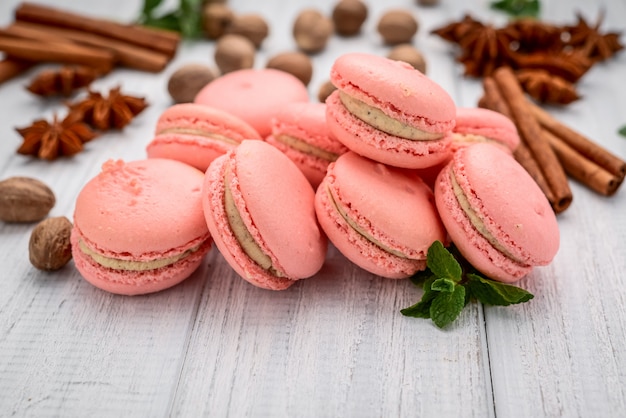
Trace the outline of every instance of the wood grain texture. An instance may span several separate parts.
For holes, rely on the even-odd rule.
[[[331,246],[323,271],[281,293],[257,289],[238,277],[214,248],[201,268],[182,284],[161,293],[139,297],[121,297],[102,292],[81,279],[71,263],[59,272],[42,273],[29,266],[27,248],[31,225],[0,224],[0,416],[187,417],[191,416],[310,417],[617,417],[626,416],[626,236],[625,191],[606,199],[572,182],[574,202],[559,218],[562,245],[553,264],[537,269],[519,284],[536,294],[532,302],[504,309],[471,304],[451,328],[441,331],[428,321],[403,317],[398,311],[420,299],[420,290],[407,281],[385,280],[357,269]],[[184,42],[169,68],[158,75],[118,69],[92,86],[101,92],[121,84],[123,91],[145,97],[150,106],[123,131],[104,134],[75,157],[47,163],[14,154],[21,140],[13,128],[29,125],[33,119],[65,112],[61,102],[43,101],[23,89],[38,68],[0,86],[0,178],[18,175],[37,177],[53,188],[58,200],[50,215],[71,217],[77,193],[108,158],[143,159],[158,116],[170,103],[166,88],[168,76],[183,62],[212,62],[213,44]],[[348,51],[388,52],[375,30],[377,19],[389,7],[413,8],[421,25],[415,43],[426,54],[428,75],[448,91],[459,106],[475,106],[481,94],[480,81],[463,77],[452,48],[428,31],[468,12],[498,24],[506,20],[481,1],[444,0],[435,8],[417,7],[415,2],[392,0],[385,2],[368,2],[370,14],[359,38],[332,37],[325,52],[312,56],[316,68],[308,90],[314,99],[335,58]],[[583,99],[565,108],[548,109],[558,118],[622,157],[626,157],[626,142],[615,133],[625,123],[626,91],[622,78],[626,70],[626,53],[593,68],[578,84]],[[271,34],[257,54],[256,67],[261,68],[270,56],[294,48],[290,23],[305,5],[330,14],[335,1],[230,0],[228,4],[239,13],[258,12],[271,21]],[[44,3],[127,22],[137,15],[142,1],[77,2],[70,0],[40,0]],[[595,21],[601,7],[583,0],[543,0],[543,17],[562,23],[574,23],[576,10]],[[606,1],[605,29],[623,30],[626,4],[623,0]],[[0,25],[8,24],[18,0],[0,1]]]

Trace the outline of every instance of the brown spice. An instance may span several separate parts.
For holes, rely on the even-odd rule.
[[[416,48],[410,44],[401,44],[392,48],[389,52],[387,56],[389,59],[401,61],[405,62],[409,64],[414,68],[425,74],[426,72],[426,62],[424,57],[422,53]]]
[[[202,13],[202,23],[204,32],[209,39],[217,39],[225,33],[227,28],[231,23],[235,16],[233,11],[227,5],[220,3],[208,3],[204,5]]]
[[[10,177],[0,182],[0,220],[7,222],[36,222],[46,217],[55,204],[56,200],[54,193],[46,184],[41,181],[34,178],[26,177]]]
[[[368,12],[367,4],[360,0],[341,0],[333,7],[332,18],[336,32],[342,36],[353,36],[359,33],[363,24],[367,18]]]
[[[23,138],[23,144],[18,148],[17,152],[24,155],[32,155],[45,160],[55,160],[59,155],[71,156],[83,150],[83,143],[87,142],[95,138],[96,134],[82,120],[82,115],[75,112],[69,112],[69,114],[60,122],[55,114],[51,123],[43,119],[36,120],[27,128],[15,128]]]
[[[34,94],[46,97],[51,96],[57,96],[69,97],[77,90],[88,86],[98,76],[92,68],[83,66],[64,66],[56,70],[43,70],[35,77],[27,87],[27,89]]]
[[[116,87],[109,90],[109,94],[105,97],[101,93],[94,91],[89,91],[87,98],[70,105],[71,113],[78,115],[84,122],[97,129],[103,131],[111,129],[121,129],[131,122],[133,118],[144,110],[148,106],[144,98],[122,94],[120,87]]]
[[[294,23],[292,32],[296,43],[299,49],[306,53],[316,53],[321,51],[325,48],[329,38],[334,29],[332,20],[324,15],[316,9],[304,9],[298,15]]]
[[[72,257],[70,238],[72,228],[72,224],[65,216],[46,219],[37,224],[32,231],[29,241],[29,259],[32,265],[38,269],[46,271],[54,271],[59,269],[66,265]]]
[[[557,75],[551,75],[548,71],[539,69],[524,69],[516,71],[515,74],[522,87],[532,98],[541,103],[558,104],[568,104],[580,98],[577,92],[574,84]]]
[[[324,103],[330,94],[336,90],[337,88],[330,80],[326,80],[319,88],[317,97],[319,101],[319,102]]]
[[[233,71],[252,68],[255,60],[255,46],[249,39],[241,35],[233,34],[225,34],[217,42],[215,47],[214,56],[215,62],[222,74],[228,73]]]
[[[380,18],[377,25],[377,29],[383,40],[386,44],[393,45],[410,42],[418,30],[418,23],[413,14],[409,10],[399,9],[393,9],[385,12]]]
[[[265,19],[260,14],[243,14],[241,15],[236,15],[232,20],[230,24],[226,29],[226,33],[229,33],[241,35],[249,39],[254,45],[256,49],[260,48],[263,42],[269,34],[269,26]]]
[[[308,55],[301,52],[284,52],[276,55],[269,59],[266,65],[266,67],[280,70],[292,74],[301,81],[307,87],[313,75],[313,67],[312,62]]]
[[[204,86],[213,81],[216,77],[214,70],[204,64],[194,63],[189,63],[178,68],[169,78],[167,86],[168,92],[175,103],[184,103],[193,102],[196,95]]]

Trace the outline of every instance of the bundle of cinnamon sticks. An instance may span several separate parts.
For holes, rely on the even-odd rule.
[[[522,141],[513,155],[535,180],[550,202],[555,212],[559,213],[568,208],[572,201],[572,193],[568,183],[567,175],[602,195],[611,196],[616,192],[622,183],[626,174],[626,162],[593,141],[562,123],[527,98],[510,67],[501,67],[490,76],[483,79],[484,96],[479,100],[479,106],[497,111],[511,118],[516,124]]]
[[[134,24],[123,24],[103,19],[94,18],[38,4],[24,2],[15,9],[15,21],[8,26],[0,29],[0,51],[4,51],[5,57],[0,63],[0,83],[14,77],[37,63],[48,62],[83,65],[93,67],[99,74],[105,74],[117,65],[149,72],[160,72],[174,56],[181,37],[175,32],[149,28]]]

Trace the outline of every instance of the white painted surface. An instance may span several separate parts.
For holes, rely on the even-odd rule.
[[[610,198],[600,197],[573,182],[574,203],[559,219],[563,243],[552,265],[537,270],[520,284],[536,294],[531,303],[501,309],[471,304],[451,328],[442,332],[428,321],[402,317],[398,310],[419,299],[419,291],[407,281],[388,281],[356,269],[332,248],[321,273],[279,294],[254,288],[236,276],[215,249],[209,254],[202,268],[181,285],[157,294],[139,297],[120,297],[100,291],[82,280],[71,264],[52,275],[35,270],[28,262],[27,245],[32,225],[0,224],[0,416],[122,416],[381,417],[490,417],[618,417],[626,415],[626,237],[625,190]],[[157,117],[170,103],[166,88],[167,78],[180,64],[193,61],[212,63],[213,44],[184,42],[171,65],[161,75],[118,70],[93,84],[96,90],[121,85],[124,91],[146,97],[151,105],[121,133],[109,133],[93,141],[82,154],[50,163],[16,155],[21,138],[13,129],[29,125],[34,119],[64,112],[62,104],[41,101],[23,89],[35,71],[0,86],[0,179],[16,175],[40,178],[54,189],[58,201],[50,216],[71,216],[77,193],[108,158],[143,159]],[[411,1],[369,2],[370,14],[360,38],[332,38],[325,52],[314,56],[315,71],[310,90],[313,101],[334,59],[346,51],[386,52],[375,31],[376,17],[392,6],[412,8],[421,22],[416,43],[428,59],[428,74],[451,94],[459,106],[474,106],[481,92],[479,81],[463,78],[449,45],[429,34],[430,29],[469,13],[500,24],[504,17],[488,10],[488,0],[443,0],[437,8],[420,7]],[[625,52],[609,62],[595,66],[578,84],[584,99],[563,109],[550,109],[557,117],[626,158],[626,140],[615,133],[626,121]],[[257,56],[256,67],[262,67],[269,56],[294,48],[290,26],[298,11],[306,5],[330,13],[334,0],[292,2],[231,0],[229,4],[239,13],[256,11],[271,21],[271,34]],[[137,15],[141,1],[95,1],[49,0],[44,3],[127,22]],[[559,23],[574,23],[577,10],[594,21],[601,6],[582,0],[544,0],[544,18]],[[625,1],[606,0],[605,30],[624,30]],[[3,0],[0,4],[0,24],[8,24],[18,0]]]

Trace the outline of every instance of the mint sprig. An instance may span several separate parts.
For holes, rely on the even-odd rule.
[[[504,12],[514,17],[538,17],[540,12],[540,0],[495,0],[490,3],[490,8]]]
[[[163,0],[144,0],[142,9],[138,19],[138,23],[143,25],[176,31],[186,38],[199,38],[202,34],[202,10],[203,0],[180,0],[177,8],[166,12],[162,11]]]
[[[622,126],[618,131],[618,132],[621,136],[626,137],[626,125]]]
[[[526,302],[534,297],[531,293],[521,288],[482,277],[469,266],[464,270],[454,254],[444,247],[440,241],[435,241],[430,247],[427,254],[427,268],[410,279],[415,283],[423,282],[424,293],[421,300],[415,304],[401,310],[402,315],[412,317],[430,319],[439,327],[443,328],[456,320],[465,306],[473,299],[487,305],[506,306]],[[458,253],[457,257],[461,258]]]

